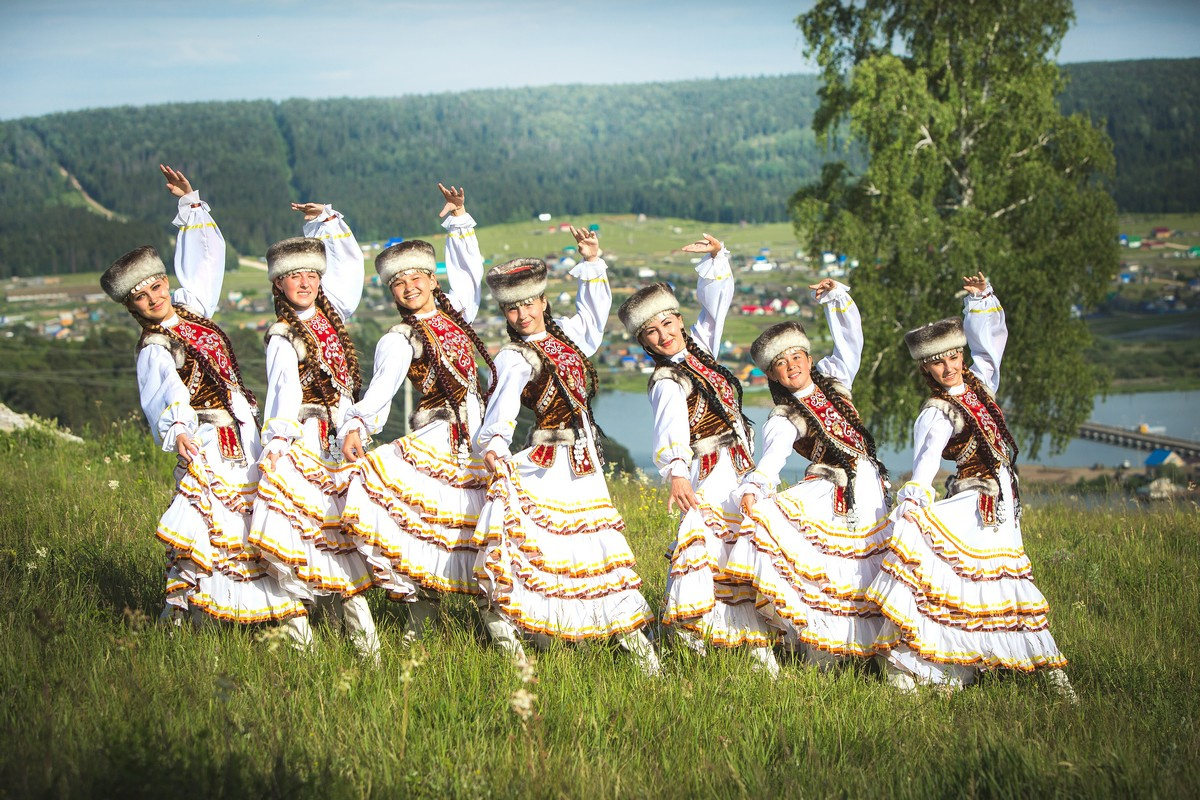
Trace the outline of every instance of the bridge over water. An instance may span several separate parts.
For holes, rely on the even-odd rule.
[[[1124,428],[1102,425],[1092,422],[1081,424],[1078,434],[1079,438],[1136,449],[1145,450],[1167,449],[1172,450],[1185,459],[1200,459],[1200,442],[1182,439],[1154,433],[1145,433]]]

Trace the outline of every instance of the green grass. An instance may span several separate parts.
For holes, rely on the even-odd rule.
[[[428,640],[419,659],[399,647],[400,615],[383,598],[372,597],[385,647],[380,669],[358,664],[347,644],[320,630],[318,653],[301,656],[252,631],[224,627],[174,635],[148,623],[160,609],[162,552],[151,533],[170,497],[170,460],[130,427],[73,446],[39,434],[0,435],[0,663],[5,686],[0,705],[0,797],[325,797],[884,796],[888,797],[1189,796],[1200,787],[1198,660],[1192,638],[1200,627],[1200,516],[1192,506],[1141,511],[1078,510],[1065,499],[1033,500],[1026,521],[1026,540],[1081,702],[1077,709],[1061,704],[1036,677],[994,676],[950,698],[932,692],[912,699],[889,691],[870,669],[823,675],[789,662],[777,684],[752,671],[744,653],[716,653],[703,660],[668,653],[662,678],[644,679],[628,659],[606,647],[555,647],[538,658],[535,719],[522,723],[508,701],[523,684],[504,658],[484,644],[468,603],[447,602],[442,629]],[[611,484],[652,605],[660,605],[673,526],[659,488],[619,478]]]

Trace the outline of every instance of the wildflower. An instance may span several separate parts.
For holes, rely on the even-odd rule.
[[[112,490],[116,490],[119,486],[119,480],[108,480],[108,487]]]
[[[111,459],[109,456],[105,456],[103,460],[106,465],[111,463]]]
[[[349,668],[341,671],[335,687],[339,692],[348,693],[351,689],[354,682],[358,675],[357,669]]]
[[[514,692],[510,699],[510,705],[513,711],[520,717],[523,722],[527,722],[536,714],[534,706],[537,699],[537,695],[522,688]]]
[[[48,548],[40,546],[35,548],[35,554],[41,559],[45,559],[48,555]]]
[[[118,454],[118,458],[124,463],[130,463],[131,458],[131,454]]]
[[[290,644],[290,634],[285,626],[281,625],[261,630],[254,639],[258,642],[266,644],[268,651],[274,652],[282,646],[286,646]]]

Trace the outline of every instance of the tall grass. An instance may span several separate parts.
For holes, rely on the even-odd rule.
[[[752,670],[744,653],[667,654],[662,678],[644,678],[631,660],[608,646],[554,647],[539,655],[534,684],[485,643],[468,602],[446,602],[442,627],[415,652],[400,648],[402,615],[382,597],[371,597],[384,643],[382,667],[359,663],[348,644],[322,630],[316,654],[295,654],[266,628],[168,631],[152,623],[161,606],[163,555],[151,532],[171,493],[169,456],[156,452],[147,437],[118,427],[80,446],[35,433],[0,435],[0,729],[0,795],[129,797],[648,796],[1193,796],[1200,786],[1199,707],[1195,637],[1200,628],[1200,517],[1192,507],[1106,512],[1035,502],[1026,517],[1026,536],[1040,586],[1053,603],[1052,625],[1082,700],[1076,708],[1063,703],[1037,678],[997,674],[956,695],[895,695],[869,667],[823,674],[789,661],[777,683]],[[611,481],[652,605],[661,602],[673,525],[661,489],[630,479]],[[519,689],[537,695],[527,719],[509,704]]]

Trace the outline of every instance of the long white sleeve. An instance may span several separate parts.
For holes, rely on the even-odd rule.
[[[140,403],[146,419],[155,439],[165,451],[174,450],[176,438],[180,432],[195,435],[198,425],[198,418],[191,404],[191,395],[178,374],[173,357],[167,348],[159,345],[148,345],[138,353],[136,365]]]
[[[757,462],[755,469],[743,478],[743,485],[751,484],[761,490],[752,493],[770,496],[780,481],[780,474],[793,450],[793,445],[798,435],[795,425],[784,416],[770,416],[763,427],[764,448]]]
[[[585,358],[593,355],[600,347],[612,303],[612,294],[607,275],[607,266],[603,259],[580,262],[568,274],[577,279],[576,312],[574,316],[557,318],[556,322],[573,341]]]
[[[374,369],[370,383],[360,400],[347,409],[339,434],[339,439],[344,439],[347,432],[356,427],[364,427],[370,435],[377,435],[386,424],[394,397],[406,378],[414,353],[411,343],[406,336],[395,332],[388,332],[381,337],[375,350]]]
[[[198,190],[179,197],[177,214],[173,221],[178,230],[174,259],[174,267],[179,286],[172,295],[173,302],[187,307],[202,316],[211,318],[218,309],[225,268],[226,244],[207,203],[201,202]]]
[[[818,302],[824,307],[828,326],[833,339],[834,352],[817,363],[816,369],[823,374],[835,379],[850,389],[860,367],[864,340],[859,309],[849,294],[849,287],[836,281],[835,288],[821,297]]]
[[[521,393],[532,377],[532,368],[528,361],[520,354],[511,350],[502,350],[496,357],[497,385],[488,402],[483,421],[476,439],[477,449],[482,453],[490,451],[502,457],[511,456],[511,445],[520,408]]]
[[[913,500],[923,507],[935,501],[932,483],[941,466],[942,453],[954,432],[953,424],[944,413],[934,408],[926,408],[919,415],[914,425],[913,441],[914,445],[914,464],[911,478],[897,493],[897,501]]]
[[[735,289],[735,285],[729,261],[729,251],[723,247],[716,256],[707,256],[697,267],[698,280],[696,292],[700,310],[690,333],[693,339],[716,358],[720,353],[724,326]]]
[[[989,282],[979,297],[968,293],[964,301],[964,330],[972,358],[971,371],[995,394],[998,390],[1000,379],[1000,366],[1008,336],[1005,313]]]
[[[298,421],[303,394],[299,376],[299,363],[294,346],[283,336],[272,336],[268,341],[266,350],[267,388],[262,436],[264,448],[270,447],[273,440],[278,438],[289,442],[301,436],[302,429]]]
[[[658,380],[650,387],[649,394],[654,416],[652,438],[654,462],[664,480],[674,477],[688,477],[694,453],[690,445],[690,430],[688,422],[687,399],[684,390],[674,380]]]
[[[482,300],[483,260],[475,232],[475,220],[468,214],[446,217],[442,224],[447,233],[445,253],[446,274],[449,287],[447,294],[453,305],[461,312],[468,325],[476,318]]]
[[[330,205],[326,205],[323,213],[313,220],[305,222],[303,229],[304,237],[323,239],[326,249],[326,271],[320,283],[325,294],[344,321],[351,317],[360,303],[364,287],[365,271],[365,257],[343,216]]]

